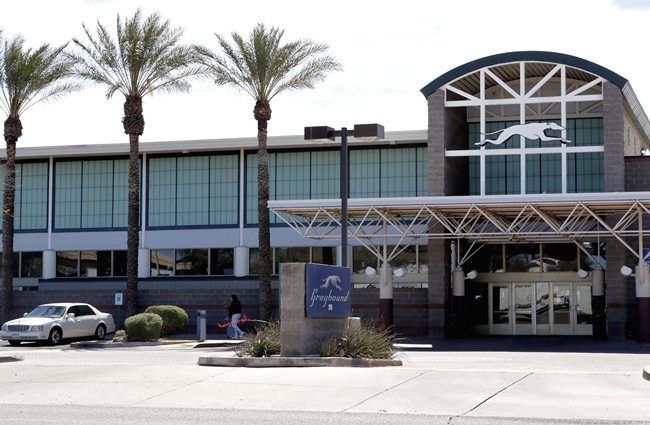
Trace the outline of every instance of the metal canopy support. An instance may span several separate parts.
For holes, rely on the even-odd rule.
[[[650,235],[650,230],[643,227],[643,215],[650,215],[650,192],[617,192],[611,193],[462,197],[443,197],[351,199],[348,205],[348,235],[366,247],[382,261],[390,261],[410,245],[421,239],[466,239],[478,245],[485,243],[552,242],[581,241],[610,236],[615,238],[641,261],[640,252],[629,245],[625,238],[634,237],[642,242],[644,236]],[[307,200],[303,201],[269,201],[269,208],[287,224],[305,238],[340,240],[341,209],[340,200]],[[396,247],[389,253],[383,253],[384,240]]]

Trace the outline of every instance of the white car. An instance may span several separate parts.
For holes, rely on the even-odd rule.
[[[101,312],[93,306],[83,303],[53,303],[38,306],[22,318],[12,320],[3,324],[0,330],[0,340],[6,340],[12,345],[18,345],[24,341],[47,341],[53,345],[59,344],[63,338],[77,338],[94,336],[98,339],[104,339],[106,334],[115,332],[115,323],[111,314]]]

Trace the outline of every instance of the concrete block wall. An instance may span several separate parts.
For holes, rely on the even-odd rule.
[[[624,134],[625,129],[624,114],[624,99],[621,90],[613,84],[608,82],[603,82],[604,111],[603,120],[604,142],[604,165],[605,169],[604,188],[604,192],[620,192],[625,190],[625,172],[624,151],[625,147]]]
[[[218,328],[218,324],[223,324],[228,312],[223,305],[229,303],[231,294],[236,293],[242,303],[242,313],[253,319],[259,318],[259,296],[258,281],[254,279],[233,279],[216,281],[186,279],[154,278],[140,281],[138,295],[138,311],[142,312],[150,305],[175,305],[185,310],[188,315],[187,333],[194,334],[196,330],[197,310],[206,310],[207,318],[207,334],[226,333],[225,329]],[[13,291],[12,317],[20,317],[25,312],[40,304],[54,302],[86,302],[114,316],[118,329],[123,327],[126,316],[126,305],[115,306],[115,292],[125,293],[125,283],[122,279],[58,280],[41,281],[39,291]],[[273,288],[274,299],[278,299],[278,288]]]
[[[650,190],[650,156],[633,156],[624,158],[625,172],[625,191],[633,192]]]
[[[428,290],[425,288],[395,288],[393,294],[393,315],[395,331],[398,336],[428,336],[428,303],[427,298]],[[352,290],[352,316],[360,317],[364,322],[369,321],[378,321],[379,317],[379,289],[361,288]]]
[[[216,280],[165,278],[152,278],[141,281],[139,285],[139,311],[144,311],[149,305],[176,305],[185,310],[189,317],[186,333],[195,335],[196,329],[197,310],[207,310],[207,334],[225,334],[226,330],[219,328],[217,324],[223,324],[227,311],[223,305],[229,302],[231,293],[236,293],[241,300],[243,313],[251,319],[259,319],[259,297],[258,280],[254,278]],[[63,280],[56,279],[51,281],[40,281],[40,291],[13,291],[13,301],[12,318],[20,317],[34,307],[42,303],[72,301],[89,303],[103,311],[112,313],[119,328],[123,328],[127,307],[114,305],[116,291],[125,293],[125,282],[119,279]],[[427,288],[395,288],[394,293],[394,320],[397,333],[403,336],[427,336]],[[379,319],[379,289],[352,289],[353,315],[367,321]],[[279,289],[278,282],[273,281],[273,298],[279,318]],[[241,326],[253,326],[252,322]]]

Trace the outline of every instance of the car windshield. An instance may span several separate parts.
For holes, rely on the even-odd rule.
[[[66,308],[62,306],[39,306],[31,311],[26,317],[46,317],[55,318],[62,317],[65,312]]]

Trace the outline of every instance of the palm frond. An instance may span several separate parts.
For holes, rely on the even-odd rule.
[[[67,44],[56,47],[45,44],[35,49],[25,48],[25,41],[23,36],[19,35],[0,43],[0,108],[10,117],[17,118],[29,108],[39,102],[55,100],[66,94],[81,89],[80,85],[74,78],[73,69],[77,61],[66,52]]]
[[[110,99],[117,91],[126,96],[143,97],[156,91],[173,92],[177,91],[186,92],[190,89],[189,79],[199,76],[207,70],[196,62],[195,46],[179,45],[184,31],[180,28],[172,28],[169,20],[163,20],[159,14],[155,13],[144,19],[139,8],[132,18],[124,19],[118,15],[115,40],[106,28],[98,22],[95,36],[84,26],[85,35],[88,41],[85,43],[78,39],[72,39],[80,49],[76,57],[81,62],[76,70],[77,74],[84,79],[107,86],[106,97]]]
[[[326,44],[313,42],[306,39],[282,45],[281,43],[284,31],[274,27],[267,28],[263,23],[258,23],[247,40],[234,31],[231,35],[232,44],[220,35],[216,35],[221,52],[217,53],[206,48],[199,48],[197,52],[200,61],[216,84],[233,86],[245,92],[257,100],[269,101],[278,94],[287,90],[296,90],[304,88],[314,88],[316,82],[324,81],[329,72],[342,70],[342,66],[332,56],[326,55],[328,48]]]

